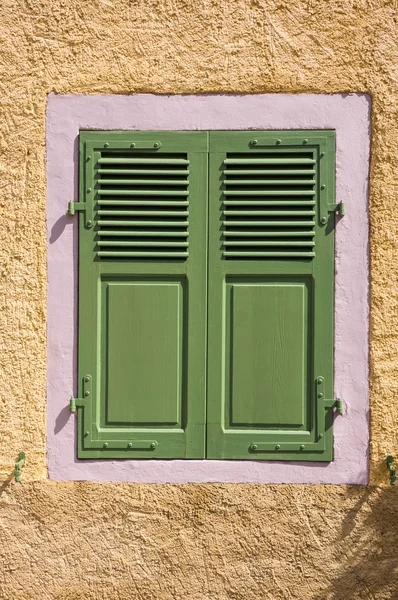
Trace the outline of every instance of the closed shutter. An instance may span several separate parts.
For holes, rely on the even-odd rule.
[[[203,132],[101,132],[80,133],[80,177],[79,264],[78,415],[78,458],[203,458],[205,453],[206,251],[206,231],[208,134]]]
[[[210,132],[209,210],[208,377],[207,420],[207,458],[332,461],[332,406],[333,377],[334,215],[329,211],[334,201],[334,171],[335,135],[333,131],[295,131],[263,132]]]

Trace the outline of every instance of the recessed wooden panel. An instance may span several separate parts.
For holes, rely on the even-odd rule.
[[[304,424],[306,408],[308,336],[307,330],[308,312],[308,294],[306,285],[302,283],[265,282],[260,283],[234,284],[230,286],[229,377],[229,402],[230,426],[236,426],[270,428],[301,428]]]
[[[177,424],[181,419],[182,361],[182,285],[178,282],[125,282],[108,284],[106,315],[107,349],[106,380],[106,402],[108,423],[126,423],[137,426],[154,425],[160,426]]]

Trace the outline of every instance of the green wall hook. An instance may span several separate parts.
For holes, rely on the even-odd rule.
[[[19,459],[15,464],[15,469],[14,474],[16,483],[21,481],[21,477],[22,467],[24,466],[25,462],[25,453],[20,451],[19,455]]]
[[[396,470],[393,464],[394,457],[390,455],[386,458],[387,467],[389,468],[390,474],[390,485],[392,486],[396,485]]]

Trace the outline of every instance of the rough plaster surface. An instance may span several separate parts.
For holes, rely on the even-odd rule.
[[[1,124],[0,133],[0,208],[4,216],[0,249],[1,278],[0,345],[2,353],[2,375],[0,383],[0,466],[2,477],[10,473],[16,454],[23,447],[30,457],[26,478],[45,478],[45,321],[46,303],[45,170],[45,106],[48,92],[69,93],[264,93],[271,92],[304,93],[366,92],[372,96],[372,154],[370,199],[372,287],[371,292],[371,474],[373,483],[386,482],[385,455],[398,453],[397,403],[398,331],[396,324],[398,305],[398,260],[395,250],[398,215],[395,207],[398,133],[396,126],[398,85],[397,5],[391,0],[332,0],[326,3],[319,0],[236,0],[220,2],[213,0],[120,0],[117,4],[110,0],[36,0],[6,0],[0,7],[1,50],[0,55]]]
[[[0,501],[0,530],[3,542],[0,546],[0,598],[8,600],[335,600],[388,600],[398,598],[398,558],[396,548],[396,524],[398,520],[398,489],[333,486],[186,485],[146,485],[39,482],[16,484],[4,488]]]
[[[47,306],[47,447],[49,478],[60,480],[118,481],[152,483],[226,482],[239,483],[367,483],[369,435],[368,410],[368,194],[370,101],[367,95],[269,94],[265,95],[159,96],[138,94],[133,96],[91,95],[52,95],[48,99],[46,144],[47,154],[48,301]],[[65,208],[71,197],[77,201],[78,163],[77,147],[79,129],[149,130],[279,129],[336,129],[336,202],[346,202],[346,217],[336,222],[335,269],[335,396],[345,399],[345,414],[334,422],[334,460],[330,464],[265,461],[169,461],[154,460],[84,461],[76,459],[75,417],[70,414],[68,406],[71,393],[77,394],[77,328],[78,246],[77,218],[65,217]]]

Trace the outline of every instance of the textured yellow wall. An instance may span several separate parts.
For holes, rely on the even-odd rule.
[[[0,340],[2,372],[0,382],[0,479],[9,478],[18,451],[24,448],[29,459],[23,474],[24,481],[46,478],[45,443],[45,333],[46,261],[45,216],[45,110],[47,93],[165,93],[368,92],[373,99],[370,213],[371,219],[371,474],[373,484],[386,483],[385,455],[398,453],[398,305],[397,200],[398,147],[397,110],[398,85],[397,0],[4,0],[0,6],[0,197],[1,219],[0,254],[1,275]],[[0,588],[1,598],[151,598],[284,599],[397,598],[396,521],[397,492],[384,488],[236,486],[118,486],[89,484],[25,483],[19,486],[6,481],[0,488],[1,552],[6,554]]]

